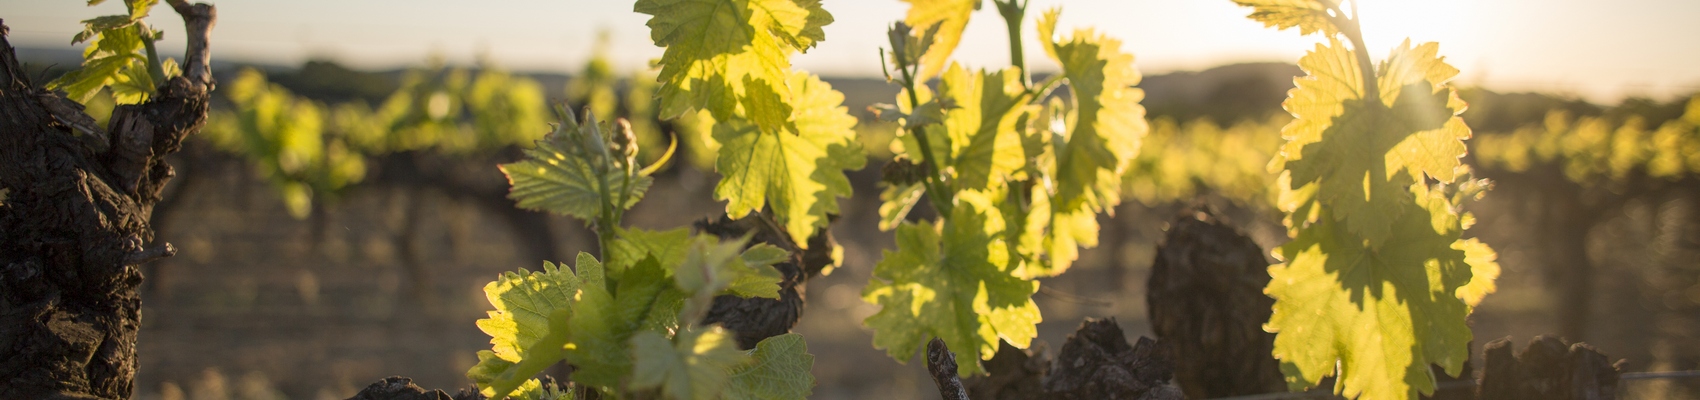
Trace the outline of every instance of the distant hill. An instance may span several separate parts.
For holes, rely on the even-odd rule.
[[[1223,66],[1196,72],[1189,71],[1147,76],[1138,86],[1145,90],[1146,97],[1143,103],[1151,117],[1165,116],[1183,120],[1210,117],[1223,124],[1246,117],[1262,117],[1280,110],[1280,104],[1291,87],[1293,78],[1303,73],[1296,65],[1282,63],[1249,63]],[[860,78],[826,77],[823,79],[845,95],[845,105],[858,117],[869,118],[865,109],[871,104],[893,102],[899,86],[887,82],[882,78]]]
[[[1304,73],[1294,64],[1271,63],[1248,63],[1220,66],[1197,72],[1187,71],[1147,76],[1138,86],[1145,90],[1146,98],[1143,103],[1151,117],[1169,117],[1184,121],[1206,117],[1224,125],[1243,118],[1259,118],[1281,111],[1280,105],[1293,85],[1293,79]]]
[[[1199,118],[1209,118],[1223,125],[1245,118],[1260,118],[1282,111],[1280,105],[1302,71],[1294,64],[1268,62],[1233,64],[1197,71],[1183,71],[1146,76],[1138,86],[1145,91],[1144,105],[1150,118],[1166,117],[1187,121]],[[260,65],[226,61],[214,61],[215,78],[226,79],[244,67],[258,68],[267,72],[271,80],[300,95],[329,103],[363,100],[375,106],[398,87],[406,69],[370,71],[352,69],[331,61],[313,60],[298,66]],[[1498,93],[1478,88],[1466,88],[1459,93],[1471,105],[1464,117],[1475,130],[1483,132],[1508,131],[1522,125],[1540,122],[1548,110],[1563,109],[1579,115],[1600,114],[1606,109],[1577,99],[1536,93]],[[878,77],[822,77],[845,96],[844,104],[854,116],[866,119],[874,117],[867,110],[871,104],[893,102],[899,87]],[[32,77],[48,80],[79,64],[82,54],[75,49],[18,47],[17,54]],[[1661,103],[1643,99],[1629,99],[1624,103],[1638,107],[1617,107],[1652,120],[1664,120],[1680,114],[1684,102]],[[565,87],[571,76],[559,73],[515,72],[540,82],[551,102],[565,98]]]

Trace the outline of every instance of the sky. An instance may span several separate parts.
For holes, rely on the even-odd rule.
[[[1608,103],[1633,95],[1665,100],[1700,91],[1699,0],[1623,0],[1612,2],[1570,0],[1361,0],[1360,13],[1371,54],[1384,55],[1407,37],[1416,42],[1438,41],[1442,56],[1463,71],[1456,82],[1502,91],[1541,91]],[[421,64],[435,55],[465,65],[483,57],[511,70],[571,73],[593,54],[598,32],[610,33],[610,55],[619,69],[638,70],[662,53],[648,38],[647,15],[635,14],[627,1],[541,0],[457,1],[421,0],[217,0],[219,19],[212,38],[215,59],[296,66],[307,59],[328,59],[359,68],[386,69]],[[1037,70],[1052,69],[1033,37],[1033,19],[1046,8],[1063,7],[1060,32],[1088,26],[1123,40],[1124,49],[1136,55],[1138,69],[1147,74],[1203,69],[1229,63],[1275,61],[1293,63],[1323,38],[1270,29],[1243,17],[1250,11],[1225,0],[1032,0],[1026,25],[1028,64]],[[903,16],[908,5],[898,0],[822,0],[836,21],[825,28],[827,39],[816,48],[794,58],[794,66],[827,76],[879,76],[878,49],[885,45],[885,29]],[[112,1],[91,7],[78,0],[5,0],[0,12],[16,46],[67,47],[81,19],[124,12],[122,2]],[[1009,65],[1007,35],[994,6],[988,4],[974,15],[954,59],[974,68]],[[181,22],[163,5],[147,21],[168,32],[162,52],[181,54]]]

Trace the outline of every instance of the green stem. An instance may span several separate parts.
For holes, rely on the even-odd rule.
[[[1023,86],[1029,86],[1031,82],[1029,71],[1025,66],[1023,43],[1021,39],[1022,24],[1027,4],[1024,2],[1018,3],[1019,0],[1011,0],[1007,2],[999,0],[994,2],[1006,24],[1011,56],[1011,65],[1020,70]]]
[[[163,84],[165,80],[165,76],[162,65],[156,51],[153,32],[145,23],[138,20],[135,22],[139,37],[143,44],[146,52],[148,72],[153,81],[155,87]],[[137,14],[133,4],[129,2],[125,2],[127,13],[133,16]]]
[[[147,65],[149,74],[152,79],[155,86],[163,85],[166,78],[160,59],[157,54],[154,42],[150,31],[143,24],[140,29],[141,33],[141,37],[147,56]]]
[[[1334,11],[1334,16],[1330,18],[1334,23],[1353,45],[1353,49],[1359,65],[1364,87],[1364,101],[1381,102],[1377,77],[1361,32],[1357,10],[1356,0],[1352,2],[1352,15],[1348,18],[1338,2],[1329,4],[1330,9]]]
[[[944,184],[941,170],[937,166],[937,159],[932,151],[932,147],[923,127],[917,126],[910,129],[910,134],[916,138],[923,158],[921,166],[927,173],[927,179],[923,181],[930,200],[941,216],[949,215],[953,206],[951,193],[943,191]],[[900,68],[907,91],[912,110],[918,109],[921,105],[919,101],[911,67],[900,62]]]
[[[610,247],[616,236],[615,229],[618,225],[621,216],[617,214],[619,208],[612,203],[611,189],[605,173],[597,172],[600,185],[599,195],[602,199],[601,204],[601,212],[597,221],[593,222],[596,227],[601,262],[605,265],[612,263]]]

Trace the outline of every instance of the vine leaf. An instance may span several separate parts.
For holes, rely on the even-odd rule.
[[[475,322],[480,330],[491,336],[492,349],[478,351],[479,363],[466,373],[487,397],[500,398],[513,391],[527,379],[563,358],[562,350],[568,341],[566,323],[571,318],[576,296],[581,285],[581,278],[572,271],[544,261],[543,270],[535,273],[523,269],[502,274],[497,280],[486,285],[484,291],[495,310],[488,313],[488,318]],[[590,266],[596,262],[587,254],[581,253],[580,270],[599,269]]]
[[[664,331],[676,326],[676,315],[684,296],[668,280],[665,272],[654,258],[645,258],[626,271],[611,292],[603,280],[604,272],[602,265],[595,263],[585,263],[587,256],[581,256],[579,274],[585,278],[578,296],[575,313],[567,328],[571,335],[571,343],[567,348],[566,359],[577,367],[572,377],[573,381],[594,387],[609,388],[619,387],[623,378],[632,371],[632,360],[626,346],[628,340],[638,331]]]
[[[1446,84],[1458,71],[1445,64],[1433,42],[1413,47],[1407,42],[1397,47],[1375,76],[1382,97],[1364,100],[1363,79],[1355,55],[1334,37],[1299,60],[1306,73],[1283,106],[1296,117],[1281,132],[1287,141],[1271,163],[1271,170],[1283,170],[1278,180],[1280,209],[1288,213],[1286,221],[1292,240],[1277,251],[1284,262],[1270,268],[1272,280],[1265,292],[1277,301],[1267,329],[1277,334],[1274,355],[1281,360],[1289,385],[1296,389],[1316,385],[1323,376],[1339,373],[1335,389],[1347,397],[1374,399],[1409,398],[1433,392],[1435,379],[1429,365],[1439,365],[1451,376],[1460,373],[1472,335],[1465,318],[1484,295],[1494,290],[1498,269],[1492,249],[1474,240],[1460,240],[1469,218],[1457,211],[1464,184],[1452,185],[1466,169],[1459,163],[1471,131],[1458,116],[1467,107]]]
[[[965,377],[981,371],[977,360],[988,359],[995,353],[1000,339],[1024,348],[1036,334],[1035,326],[1042,318],[1030,296],[1038,290],[1038,283],[1012,276],[1021,260],[1011,258],[1007,245],[995,236],[1004,229],[1002,217],[987,206],[983,196],[972,192],[962,192],[961,201],[938,228],[904,222],[896,228],[897,251],[884,251],[880,262],[875,266],[874,277],[863,291],[864,299],[883,308],[863,322],[875,331],[874,344],[898,360],[906,360],[932,336],[943,339],[960,360],[975,360],[962,365],[959,371]]]
[[[114,94],[118,99],[117,104],[138,104],[153,92],[152,78],[146,71],[146,58],[142,55],[143,45],[139,25],[125,25],[116,29],[100,31],[84,50],[82,66],[59,77],[48,83],[47,88],[66,91],[68,98],[84,103],[89,101],[103,88],[114,85]],[[136,78],[137,72],[149,82],[130,82]],[[136,93],[130,88],[145,87],[148,91]]]
[[[911,4],[903,23],[924,32],[931,30],[936,24],[937,28],[933,35],[934,40],[921,57],[919,75],[914,77],[915,82],[923,82],[938,75],[944,68],[951,54],[960,42],[963,33],[972,13],[981,8],[982,0],[904,0]]]
[[[1393,222],[1400,238],[1377,250],[1364,247],[1362,240],[1326,217],[1299,232],[1293,241],[1277,250],[1286,262],[1270,267],[1272,280],[1266,292],[1277,301],[1267,328],[1277,333],[1274,354],[1281,362],[1290,387],[1297,389],[1312,386],[1338,369],[1341,375],[1335,389],[1347,397],[1380,398],[1415,398],[1417,393],[1433,393],[1435,379],[1428,365],[1436,363],[1455,376],[1468,356],[1468,344],[1473,336],[1465,322],[1471,306],[1458,294],[1471,292],[1472,271],[1486,271],[1480,252],[1486,249],[1458,239],[1462,231],[1455,215],[1445,214],[1446,200],[1413,185],[1424,206],[1414,206]]]
[[[742,297],[761,297],[775,299],[779,298],[780,285],[783,280],[783,274],[773,267],[776,264],[787,261],[792,257],[790,253],[778,247],[766,244],[758,244],[748,248],[737,258],[723,267],[726,272],[721,276],[731,276],[730,280],[726,285],[725,292]]]
[[[1317,201],[1328,205],[1333,216],[1377,248],[1393,235],[1392,224],[1412,201],[1405,188],[1425,176],[1447,184],[1455,179],[1471,133],[1459,115],[1466,107],[1451,88],[1443,85],[1458,73],[1436,56],[1438,45],[1430,43],[1412,48],[1408,42],[1398,47],[1383,67],[1378,82],[1384,88],[1381,101],[1361,101],[1362,86],[1356,60],[1338,40],[1331,40],[1329,46],[1320,45],[1299,62],[1309,75],[1301,79],[1284,106],[1298,118],[1282,130],[1288,141],[1274,163],[1291,171],[1287,191],[1308,185],[1317,185],[1314,196],[1295,198],[1287,211],[1306,216]]]
[[[761,340],[751,354],[752,362],[733,368],[730,372],[731,382],[725,397],[729,399],[775,400],[804,399],[811,395],[815,380],[810,372],[815,358],[807,352],[807,345],[801,334],[789,333]]]
[[[1021,124],[1026,97],[1019,70],[1012,68],[991,72],[973,73],[953,63],[941,80],[941,97],[956,106],[945,111],[944,124],[953,159],[950,163],[956,175],[954,182],[958,190],[987,190],[1011,178],[1027,164],[1018,129]]]
[[[1087,29],[1080,29],[1064,40],[1056,41],[1054,32],[1060,11],[1052,8],[1038,21],[1038,30],[1045,52],[1060,64],[1076,100],[1076,116],[1065,137],[1066,143],[1056,143],[1056,187],[1050,206],[1053,216],[1050,228],[1052,232],[1050,263],[1035,270],[1038,276],[1053,276],[1066,270],[1072,263],[1078,250],[1076,245],[1092,246],[1096,244],[1096,220],[1084,226],[1096,213],[1111,209],[1120,202],[1119,193],[1123,175],[1137,155],[1141,139],[1149,129],[1144,119],[1144,109],[1139,104],[1144,92],[1131,86],[1140,82],[1141,76],[1133,67],[1133,55],[1121,51],[1121,41]]]
[[[792,54],[805,51],[824,39],[824,26],[832,22],[832,16],[819,6],[819,0],[639,0],[634,7],[634,11],[653,16],[648,22],[654,44],[667,47],[660,61],[661,118],[671,119],[693,109],[709,110],[718,120],[727,120],[740,111],[738,107],[749,97],[749,82],[758,82],[772,87],[785,88],[791,64],[789,58]],[[777,131],[783,127],[773,124],[787,119],[789,112],[784,107],[744,107],[741,114],[766,131]],[[773,92],[783,95],[792,93],[781,89]]]
[[[1468,284],[1458,289],[1457,296],[1471,307],[1477,306],[1484,297],[1496,290],[1495,282],[1501,271],[1500,267],[1497,263],[1497,254],[1492,248],[1476,239],[1472,238],[1455,242],[1452,248],[1464,252],[1466,263],[1471,266],[1471,279]]]
[[[790,253],[777,247],[763,243],[744,249],[748,239],[722,241],[711,235],[698,235],[692,242],[685,258],[673,275],[674,281],[683,292],[689,294],[680,317],[690,321],[698,320],[709,311],[715,296],[729,294],[744,297],[761,297],[777,299],[783,275],[771,266],[789,259]]]
[[[1232,0],[1241,7],[1252,7],[1253,11],[1248,18],[1265,24],[1266,27],[1272,27],[1281,30],[1297,27],[1302,36],[1321,31],[1327,36],[1334,36],[1338,29],[1331,20],[1329,6],[1323,2],[1335,0]]]
[[[634,367],[629,387],[635,390],[659,388],[666,398],[677,400],[710,400],[718,398],[730,382],[730,370],[749,362],[749,356],[740,351],[728,332],[718,326],[680,331],[670,340],[660,332],[643,330],[630,339]]]
[[[110,87],[116,104],[135,104],[143,102],[155,93],[158,83],[149,71],[149,59],[144,50],[144,41],[157,41],[161,39],[160,33],[148,30],[140,21],[146,17],[158,0],[128,0],[124,3],[129,10],[129,14],[103,16],[81,21],[85,28],[73,37],[72,44],[90,42],[84,50],[82,65],[48,83],[47,88],[66,91],[68,98],[87,104],[103,88]],[[181,74],[174,61],[166,59],[161,61],[162,79]],[[91,1],[90,7],[99,3]]]
[[[727,215],[741,216],[761,209],[767,203],[798,245],[805,246],[809,234],[827,222],[826,215],[838,212],[837,197],[850,197],[852,190],[849,180],[840,170],[858,170],[867,162],[852,130],[857,121],[840,105],[844,96],[816,77],[800,72],[789,75],[789,85],[774,87],[754,81],[750,87],[751,91],[766,92],[787,87],[792,90],[793,107],[784,130],[768,130],[737,120],[724,121],[714,127],[713,139],[721,144],[716,169],[724,176],[715,189],[716,199],[728,200]]]
[[[613,203],[625,198],[625,203],[615,205],[623,210],[632,207],[642,198],[653,182],[652,177],[627,171],[635,167],[623,165],[610,153],[614,133],[609,124],[599,123],[588,113],[583,124],[573,123],[571,114],[567,113],[556,131],[536,143],[536,147],[524,151],[527,159],[498,166],[508,179],[511,187],[508,197],[516,201],[520,209],[546,211],[594,222],[601,216],[604,192],[608,194]]]
[[[576,392],[567,387],[564,391],[562,387],[546,386],[538,379],[529,379],[523,383],[512,393],[508,397],[509,400],[577,400]]]
[[[655,231],[638,228],[616,228],[616,237],[608,251],[610,262],[606,265],[609,275],[618,279],[624,271],[647,257],[653,257],[663,266],[679,266],[684,260],[692,242],[688,228],[678,228],[669,230]]]
[[[881,231],[889,231],[897,227],[925,194],[925,185],[919,183],[897,184],[886,183],[880,196],[881,204],[879,209],[880,221],[878,226]]]

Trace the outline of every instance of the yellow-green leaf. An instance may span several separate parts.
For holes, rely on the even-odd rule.
[[[1141,76],[1133,67],[1134,56],[1122,51],[1120,41],[1088,29],[1077,30],[1069,37],[1060,41],[1055,40],[1054,31],[1060,12],[1052,9],[1039,20],[1039,34],[1047,54],[1059,63],[1076,100],[1075,115],[1065,135],[1061,137],[1055,157],[1055,189],[1049,205],[1053,218],[1049,227],[1052,231],[1050,264],[1036,270],[1042,275],[1054,275],[1065,271],[1075,259],[1076,244],[1089,247],[1096,244],[1095,214],[1119,205],[1122,176],[1137,155],[1141,139],[1148,130],[1142,105],[1143,91],[1132,86],[1140,82]]]
[[[730,382],[730,371],[748,362],[749,356],[738,350],[736,343],[728,332],[718,326],[681,331],[670,340],[659,332],[644,331],[634,335],[630,341],[634,366],[629,385],[632,390],[659,389],[665,398],[676,400],[711,400],[720,398]]]
[[[1368,241],[1373,248],[1389,240],[1393,223],[1411,200],[1405,188],[1425,176],[1447,184],[1453,180],[1466,149],[1463,142],[1472,134],[1459,115],[1466,106],[1445,83],[1458,73],[1436,56],[1438,46],[1432,43],[1413,48],[1407,43],[1399,47],[1384,65],[1377,83],[1382,95],[1379,101],[1364,101],[1360,69],[1351,51],[1335,39],[1327,45],[1320,45],[1299,62],[1309,75],[1301,79],[1283,106],[1297,118],[1281,131],[1288,140],[1273,165],[1286,168],[1292,173],[1282,195],[1292,200],[1283,205],[1285,211],[1305,216],[1318,202],[1328,207],[1332,216],[1345,223],[1345,227]],[[1317,185],[1312,196],[1295,197],[1288,193],[1309,185]]]
[[[1337,0],[1232,0],[1241,7],[1252,7],[1254,11],[1246,17],[1253,20],[1264,23],[1266,27],[1273,27],[1279,30],[1297,27],[1302,35],[1308,35],[1315,32],[1323,32],[1330,37],[1339,31],[1330,18],[1329,4]]]
[[[633,6],[636,12],[654,16],[648,22],[654,44],[667,48],[660,61],[662,118],[673,118],[693,109],[710,110],[716,119],[725,120],[736,114],[744,116],[765,130],[777,130],[781,128],[770,123],[785,120],[788,114],[780,109],[763,107],[738,109],[749,96],[747,82],[758,82],[780,89],[772,91],[783,96],[795,93],[784,89],[791,66],[789,58],[792,54],[805,51],[824,39],[824,26],[832,22],[832,16],[819,6],[819,0],[640,0]]]
[[[766,338],[759,342],[751,354],[752,362],[738,366],[730,371],[731,383],[724,398],[735,400],[792,400],[805,399],[811,394],[815,381],[811,373],[814,357],[807,352],[807,345],[802,336],[796,333],[787,334]]]
[[[840,105],[844,96],[817,78],[805,73],[792,73],[786,86],[772,87],[759,83],[753,85],[751,90],[764,91],[790,87],[793,108],[783,130],[770,131],[735,119],[720,122],[714,129],[713,138],[721,145],[716,169],[724,176],[715,189],[715,198],[728,201],[726,214],[741,217],[769,205],[777,219],[783,223],[797,244],[803,245],[815,228],[826,224],[826,215],[838,212],[837,198],[850,196],[852,190],[848,179],[841,171],[861,169],[866,161],[853,129],[857,121]]]
[[[1371,399],[1406,399],[1433,392],[1435,379],[1428,365],[1439,364],[1448,374],[1457,375],[1467,357],[1471,333],[1465,322],[1470,305],[1458,295],[1479,289],[1480,284],[1472,284],[1472,258],[1481,249],[1458,239],[1461,232],[1456,216],[1444,215],[1444,197],[1423,194],[1425,206],[1438,207],[1440,211],[1414,204],[1393,223],[1400,237],[1377,250],[1365,247],[1361,239],[1327,217],[1304,229],[1278,252],[1286,262],[1270,267],[1272,280],[1266,292],[1277,301],[1267,328],[1277,333],[1274,355],[1281,360],[1290,388],[1299,389],[1311,386],[1340,368],[1335,390],[1348,397]],[[1439,219],[1448,229],[1435,230],[1434,219]]]
[[[903,0],[911,4],[903,22],[920,32],[928,31],[936,25],[937,29],[934,33],[934,41],[920,60],[920,67],[919,75],[914,77],[915,82],[924,82],[937,75],[946,66],[950,56],[959,43],[972,13],[981,7],[982,0]]]
[[[949,164],[955,176],[953,183],[958,190],[988,190],[1010,178],[1027,164],[1018,128],[1027,97],[1018,71],[1012,68],[994,72],[971,72],[953,63],[941,79],[940,96],[956,106],[945,112],[944,124],[949,141],[951,160]]]
[[[1029,297],[1038,290],[1038,283],[1017,278],[1013,275],[1021,260],[1011,258],[1008,246],[996,235],[1005,228],[1001,216],[973,193],[964,192],[963,199],[939,228],[905,222],[896,229],[898,250],[883,252],[881,261],[875,266],[874,277],[862,292],[865,301],[882,306],[881,310],[863,322],[875,331],[874,344],[899,361],[906,361],[931,337],[942,338],[956,355],[962,376],[967,376],[982,371],[977,360],[988,359],[995,353],[1000,339],[1024,348],[1036,334],[1035,326],[1041,319],[1039,310]]]
[[[602,213],[603,191],[607,191],[612,199],[617,199],[623,187],[626,201],[621,207],[629,208],[641,199],[653,181],[652,177],[639,175],[628,178],[624,171],[612,170],[600,177],[586,158],[571,154],[555,140],[538,141],[536,148],[524,150],[528,158],[518,162],[500,165],[501,171],[506,174],[512,187],[509,198],[517,201],[517,208],[546,211],[590,221],[596,220]],[[608,188],[602,188],[605,181]]]
[[[479,363],[466,373],[487,397],[500,398],[511,392],[527,379],[563,358],[562,350],[568,341],[567,324],[571,316],[582,279],[570,270],[545,261],[542,271],[534,273],[523,269],[516,272],[506,272],[497,280],[486,285],[485,292],[495,310],[489,312],[489,318],[478,320],[476,325],[491,338],[492,350],[479,351]],[[589,255],[581,253],[581,269],[590,268],[583,261]]]

